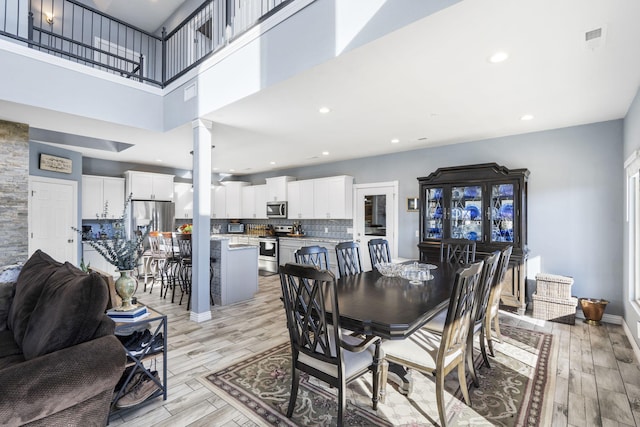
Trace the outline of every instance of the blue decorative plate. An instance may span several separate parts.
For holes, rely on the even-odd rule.
[[[468,205],[470,206],[466,206],[465,209],[467,212],[470,218],[471,219],[473,220],[480,217],[480,213],[479,209],[476,206],[472,205]]]
[[[465,198],[474,198],[479,196],[480,194],[480,187],[478,186],[473,186],[469,187],[465,187],[464,190],[464,194]]]
[[[441,199],[442,197],[442,189],[438,188],[432,190],[432,198],[435,199]]]
[[[468,231],[466,238],[469,240],[477,240],[477,233],[473,231],[469,232]]]
[[[513,196],[513,185],[511,184],[500,184],[498,188],[498,192],[500,196]]]
[[[507,219],[512,219],[513,217],[513,206],[510,204],[505,204],[501,206],[500,210],[500,214],[502,218]]]
[[[442,218],[442,207],[437,207],[433,213],[433,218],[436,219]]]

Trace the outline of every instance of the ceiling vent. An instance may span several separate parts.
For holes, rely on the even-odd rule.
[[[588,49],[593,50],[599,49],[604,46],[605,40],[606,30],[605,32],[605,27],[596,28],[585,32],[584,39],[585,45]]]

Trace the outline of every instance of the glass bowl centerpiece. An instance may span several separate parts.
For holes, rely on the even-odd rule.
[[[125,208],[120,218],[113,220],[108,220],[108,203],[105,203],[102,215],[96,215],[99,226],[99,232],[95,236],[91,233],[84,233],[76,228],[72,228],[83,236],[83,240],[93,248],[121,274],[115,283],[116,292],[122,299],[122,305],[116,309],[122,311],[132,310],[137,307],[130,302],[137,289],[137,280],[132,274],[144,252],[143,242],[148,233],[148,229],[145,233],[136,233],[129,239],[126,234],[125,226],[126,210],[130,207],[131,195],[125,201]]]
[[[402,278],[409,280],[409,283],[416,285],[421,284],[426,281],[433,279],[434,277],[430,272],[430,270],[436,268],[436,266],[432,264],[423,264],[415,262],[411,264],[404,265],[400,274]]]
[[[388,262],[382,262],[377,264],[376,262],[375,267],[383,276],[388,277],[395,277],[399,275],[402,269],[401,265]]]

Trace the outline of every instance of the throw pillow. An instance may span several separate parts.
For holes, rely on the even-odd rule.
[[[65,263],[47,280],[38,302],[31,315],[22,343],[22,348],[25,359],[27,360],[91,340],[96,333],[104,316],[109,296],[106,283],[98,273],[85,273],[69,263]]]
[[[17,264],[7,265],[0,268],[0,283],[16,282],[21,270],[23,266],[22,262]]]
[[[13,331],[16,343],[21,346],[24,335],[28,325],[31,314],[39,299],[46,281],[62,264],[56,261],[48,255],[40,250],[36,250],[23,266],[17,281],[14,299],[11,305],[8,317],[8,328]]]
[[[0,281],[0,331],[3,331],[7,329],[7,322],[9,311],[13,298],[15,287],[15,282],[3,283],[5,282]]]

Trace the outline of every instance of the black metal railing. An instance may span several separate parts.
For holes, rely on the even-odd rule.
[[[0,0],[0,37],[11,39],[38,50],[82,64],[150,84],[163,87],[180,77],[252,27],[294,0],[207,0],[167,35],[163,27],[161,35],[149,33],[73,0]]]

